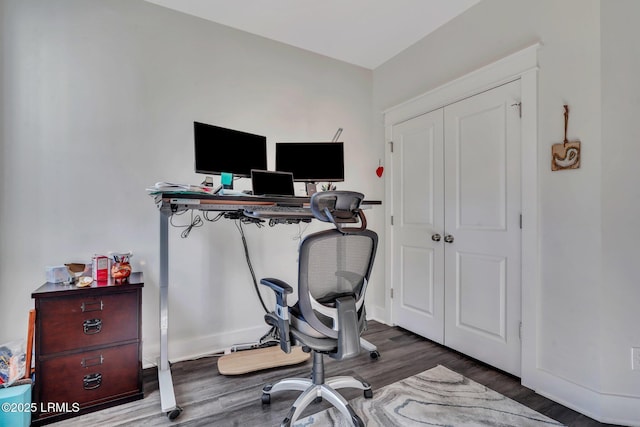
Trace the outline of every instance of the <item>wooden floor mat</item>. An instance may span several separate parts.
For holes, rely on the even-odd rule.
[[[310,354],[302,351],[301,347],[297,346],[291,348],[291,353],[284,353],[278,345],[264,348],[240,351],[227,354],[219,358],[218,363],[218,369],[221,375],[238,375],[270,368],[297,364],[309,360]]]

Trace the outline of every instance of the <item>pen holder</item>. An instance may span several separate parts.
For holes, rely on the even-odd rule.
[[[127,279],[130,275],[132,269],[130,264],[131,252],[127,253],[111,254],[113,261],[111,267],[111,275],[116,283],[121,283]]]

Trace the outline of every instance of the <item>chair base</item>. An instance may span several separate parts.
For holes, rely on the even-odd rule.
[[[272,385],[266,385],[263,389],[263,394],[262,399],[263,403],[269,403],[271,394],[275,392],[288,390],[303,391],[293,404],[291,410],[281,424],[283,427],[292,425],[298,418],[307,406],[318,398],[325,399],[335,407],[348,419],[357,427],[364,426],[363,422],[350,405],[336,390],[343,388],[355,388],[363,390],[365,398],[371,398],[373,394],[370,385],[353,377],[347,376],[339,376],[329,378],[322,384],[314,384],[313,380],[308,378],[290,378],[281,380]]]

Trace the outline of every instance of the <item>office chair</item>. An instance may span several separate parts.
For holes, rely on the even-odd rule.
[[[310,200],[310,207],[314,217],[321,221],[334,223],[335,228],[314,233],[305,237],[299,246],[298,302],[290,308],[287,304],[287,295],[293,293],[293,288],[288,284],[276,278],[263,278],[260,283],[269,287],[276,293],[276,307],[274,312],[265,315],[265,321],[278,329],[281,349],[287,353],[291,352],[291,345],[301,345],[304,351],[310,351],[313,355],[313,364],[311,378],[288,378],[263,387],[262,404],[269,404],[272,393],[287,390],[303,391],[294,403],[281,426],[291,426],[311,402],[326,399],[356,426],[364,426],[363,422],[344,398],[335,390],[342,388],[355,388],[363,390],[365,398],[371,398],[373,393],[369,384],[353,377],[341,376],[325,379],[323,355],[340,360],[358,355],[360,351],[360,334],[366,327],[364,299],[377,248],[378,237],[376,233],[366,229],[366,218],[359,208],[364,196],[360,193],[345,191],[328,191],[313,194]],[[349,226],[345,224],[360,222],[360,227]]]

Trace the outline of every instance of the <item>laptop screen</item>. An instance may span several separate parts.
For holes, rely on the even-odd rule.
[[[288,172],[281,172],[257,170],[251,170],[252,188],[253,195],[287,196],[288,197],[294,196],[294,187],[293,174]]]

